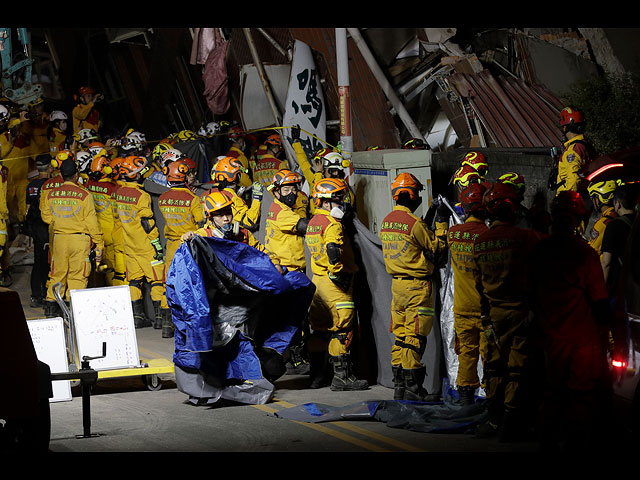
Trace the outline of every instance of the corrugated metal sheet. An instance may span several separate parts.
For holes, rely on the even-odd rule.
[[[560,145],[562,134],[558,124],[560,111],[563,107],[560,100],[539,86],[529,84],[519,79],[501,76],[495,78],[487,69],[475,74],[455,73],[449,76],[447,80],[457,96],[466,98],[489,135],[495,147],[506,148],[548,147]]]

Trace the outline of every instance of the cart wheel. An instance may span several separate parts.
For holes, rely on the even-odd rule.
[[[153,391],[157,391],[161,389],[162,388],[162,384],[157,374],[153,374],[151,375],[147,375],[143,377],[145,385],[147,386],[148,390]]]

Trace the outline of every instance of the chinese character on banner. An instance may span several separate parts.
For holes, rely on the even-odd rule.
[[[308,158],[312,158],[316,151],[328,146],[322,141],[326,140],[326,108],[320,80],[310,47],[297,39],[294,45],[289,85],[283,122],[284,127],[299,125],[301,129],[300,142]],[[295,153],[292,148],[290,130],[285,128],[282,133],[287,154],[290,158],[295,158]]]

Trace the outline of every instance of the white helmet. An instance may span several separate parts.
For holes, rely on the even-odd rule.
[[[92,129],[83,129],[78,132],[79,143],[80,142],[84,142],[97,139],[97,133]]]
[[[9,118],[9,111],[5,106],[0,104],[0,121],[8,120]]]
[[[217,122],[210,122],[205,126],[200,129],[204,131],[206,136],[212,136],[220,132],[221,131],[221,127],[219,123]]]
[[[345,160],[343,156],[336,152],[331,152],[323,156],[323,168],[345,168]]]
[[[52,122],[58,120],[68,120],[68,118],[65,112],[59,110],[56,110],[52,111],[48,119]]]
[[[160,154],[160,159],[161,157],[160,163],[163,168],[173,162],[186,156],[180,151],[176,149],[168,149]]]
[[[93,157],[91,153],[87,151],[80,151],[76,153],[76,161],[78,165],[78,169],[81,173],[86,171],[89,167],[91,163]]]

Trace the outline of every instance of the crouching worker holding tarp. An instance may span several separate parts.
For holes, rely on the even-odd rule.
[[[195,404],[211,404],[223,399],[250,404],[263,404],[269,401],[274,391],[273,382],[287,371],[281,356],[304,321],[316,288],[303,273],[277,268],[267,254],[247,239],[250,231],[226,229],[226,219],[220,220],[223,212],[210,202],[207,226],[182,237],[186,241],[178,249],[168,270],[166,281],[167,297],[175,328],[175,344],[174,361],[177,387]],[[210,195],[224,196],[220,191]],[[221,197],[215,203],[225,202]]]

